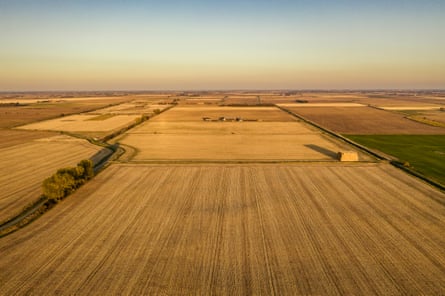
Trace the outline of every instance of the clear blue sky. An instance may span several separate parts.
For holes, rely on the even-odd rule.
[[[152,1],[132,0],[110,1],[0,0],[0,90],[16,90],[173,89],[282,89],[435,88],[445,88],[445,1],[345,1],[266,1],[262,0],[218,1]]]

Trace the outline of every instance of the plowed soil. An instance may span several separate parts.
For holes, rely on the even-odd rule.
[[[0,240],[0,294],[68,294],[88,295],[109,294],[156,295],[164,294],[289,295],[301,294],[379,295],[439,295],[445,292],[445,207],[443,203],[445,195],[385,164],[360,165],[308,165],[289,166],[277,165],[226,166],[174,166],[116,165],[112,166],[47,214],[29,226]]]
[[[406,118],[401,114],[389,111],[381,110],[369,107],[307,107],[303,108],[295,107],[283,107],[285,108],[337,133],[348,134],[416,134],[420,135],[425,134],[445,134],[445,128],[431,126],[410,120]]]

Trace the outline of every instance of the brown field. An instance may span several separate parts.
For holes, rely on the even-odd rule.
[[[68,166],[72,166],[81,160],[92,156],[100,150],[100,148],[91,144],[86,141],[65,136],[57,136],[49,138],[43,138],[36,140],[29,140],[25,143],[19,144],[13,146],[5,147],[0,149],[0,167],[4,170],[0,176],[0,223],[16,215],[22,211],[23,207],[38,199],[41,193],[41,185],[44,179],[55,173],[57,169]]]
[[[386,164],[356,165],[314,165],[245,165],[171,166],[113,165],[57,207],[31,225],[0,240],[0,295],[64,294],[93,295],[103,294],[164,295],[179,294],[274,295],[371,295],[441,295],[445,290],[445,235],[445,207],[434,199],[444,200],[445,195]]]
[[[316,107],[365,107],[366,105],[350,102],[324,102],[322,103],[302,103],[282,104],[278,105],[285,108],[295,108]]]
[[[58,134],[53,132],[39,131],[14,130],[6,129],[0,129],[0,149],[3,148],[10,147],[16,145],[21,144],[38,139],[52,136]]]
[[[304,108],[296,107],[284,107],[287,109],[301,116],[337,133],[350,134],[445,134],[445,128],[431,126],[413,121],[406,118],[401,114],[369,107],[308,107]]]
[[[176,107],[130,131],[117,140],[121,143],[135,148],[137,152],[134,158],[135,161],[171,160],[202,160],[207,161],[246,160],[279,161],[314,160],[335,161],[338,151],[352,149],[345,144],[338,142],[317,130],[301,122],[296,121],[296,118],[274,107],[200,107],[196,108],[184,107]],[[223,116],[233,118],[238,117],[262,120],[253,122],[248,121],[238,122],[208,122],[201,119],[205,116],[216,118]],[[370,159],[366,155],[360,154],[361,160]]]
[[[60,116],[89,111],[105,107],[111,104],[115,104],[127,101],[130,98],[122,97],[104,97],[102,98],[79,98],[79,101],[75,98],[52,100],[48,102],[40,103],[36,103],[36,101],[47,101],[47,99],[24,99],[20,100],[14,99],[10,99],[12,102],[19,101],[27,105],[17,106],[2,106],[0,103],[0,128],[9,128],[51,118],[60,117]]]
[[[96,120],[98,115],[90,114],[82,114],[80,115],[73,115],[45,121],[30,124],[18,127],[19,129],[32,130],[43,130],[66,131],[71,132],[94,131],[105,132],[119,129],[134,123],[136,119],[140,118],[140,115],[119,115],[103,118],[103,120]]]
[[[172,105],[166,104],[159,104],[163,102],[153,102],[144,100],[137,100],[129,102],[101,109],[91,112],[93,114],[134,114],[138,115],[149,114],[151,115],[155,109],[164,110]]]

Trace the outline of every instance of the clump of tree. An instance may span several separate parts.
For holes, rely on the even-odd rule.
[[[55,174],[48,178],[44,180],[42,187],[43,195],[48,198],[49,201],[56,202],[64,198],[73,192],[82,185],[88,180],[94,176],[93,164],[91,160],[83,160],[78,163],[76,167],[63,168],[58,170]]]

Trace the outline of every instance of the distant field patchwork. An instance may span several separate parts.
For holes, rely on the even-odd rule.
[[[274,107],[204,107],[200,108],[180,107],[175,107],[134,129],[121,138],[119,142],[136,148],[137,152],[134,160],[138,161],[155,160],[277,160],[335,160],[338,151],[352,148],[343,143],[338,142],[317,130],[299,121],[294,117]],[[361,159],[368,159],[366,155],[361,155]],[[241,121],[236,121],[237,117]]]

